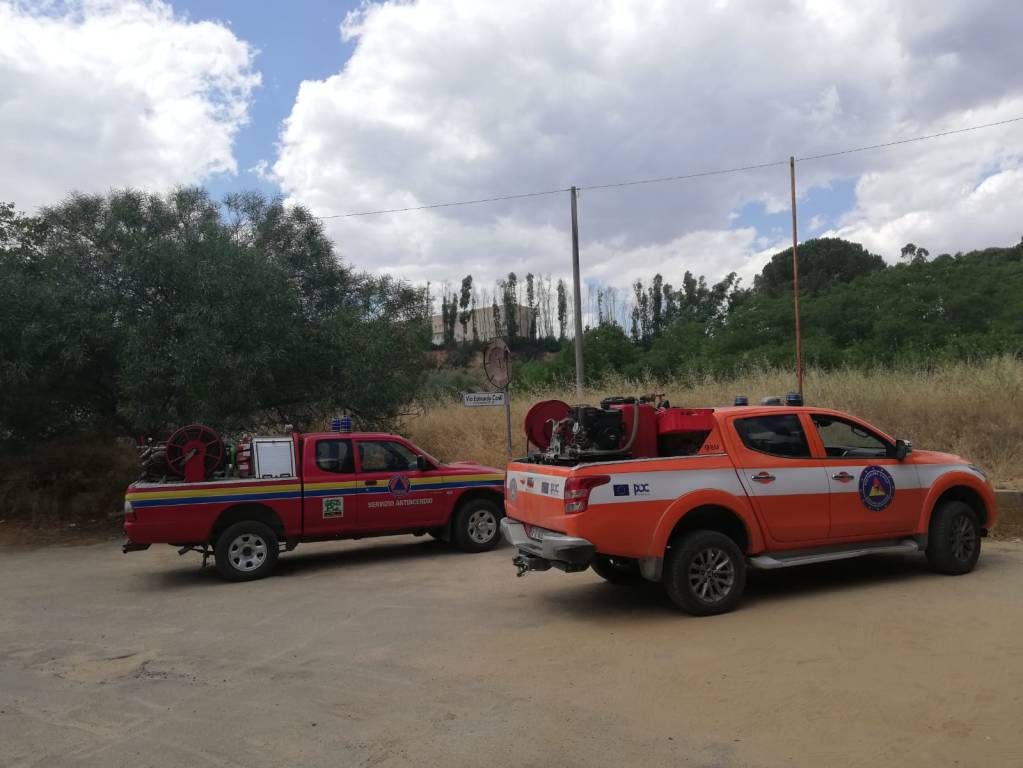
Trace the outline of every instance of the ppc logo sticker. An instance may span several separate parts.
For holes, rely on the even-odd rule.
[[[322,516],[324,519],[335,518],[344,518],[344,497],[328,497],[323,499],[322,504]]]
[[[408,495],[411,489],[411,483],[408,477],[404,475],[396,475],[389,480],[387,488],[391,495],[397,498],[400,498]]]
[[[859,495],[865,507],[872,511],[880,512],[888,507],[894,498],[896,489],[894,481],[890,473],[882,467],[874,465],[866,467],[861,474],[859,481]]]
[[[614,484],[613,487],[613,495],[617,497],[620,496],[629,496],[629,484]]]

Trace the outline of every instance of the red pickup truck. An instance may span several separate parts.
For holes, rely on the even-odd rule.
[[[216,568],[226,579],[240,581],[266,577],[274,567],[281,547],[288,552],[303,542],[400,534],[428,534],[451,542],[466,552],[491,550],[499,541],[499,524],[503,514],[503,471],[471,462],[443,463],[398,435],[383,433],[345,433],[329,432],[252,440],[252,477],[225,477],[193,482],[136,482],[127,489],[124,507],[125,552],[147,549],[153,543],[170,543],[185,552],[191,550],[215,557]]]
[[[662,582],[670,598],[682,609],[697,615],[719,614],[738,606],[748,569],[773,569],[884,552],[924,552],[935,571],[958,575],[972,570],[980,554],[981,539],[996,522],[995,494],[983,471],[956,455],[917,450],[852,415],[824,408],[804,407],[796,395],[793,404],[697,409],[658,407],[629,398],[610,398],[597,408],[548,401],[536,405],[527,420],[527,433],[543,450],[507,466],[505,537],[520,550],[514,561],[521,575],[530,570],[594,571],[608,581],[648,580]]]

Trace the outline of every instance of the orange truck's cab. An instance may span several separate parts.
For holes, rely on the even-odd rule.
[[[696,442],[675,441],[674,455],[593,458],[578,450],[574,462],[538,453],[507,467],[503,534],[519,551],[515,561],[520,573],[554,567],[569,572],[591,568],[611,582],[641,577],[664,583],[670,597],[682,608],[694,614],[721,613],[738,605],[748,567],[769,569],[880,552],[925,551],[935,569],[951,574],[971,571],[980,553],[980,539],[995,522],[994,492],[982,471],[953,455],[918,450],[847,414],[822,408],[769,405],[732,407],[702,412],[710,420]],[[553,431],[570,429],[552,419]]]

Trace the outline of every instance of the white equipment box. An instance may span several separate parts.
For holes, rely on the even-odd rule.
[[[252,443],[252,449],[254,461],[254,477],[258,478],[289,477],[295,477],[294,450],[292,438],[281,438],[267,437],[265,438],[253,438]]]

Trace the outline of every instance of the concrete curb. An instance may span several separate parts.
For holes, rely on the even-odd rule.
[[[999,517],[998,522],[994,529],[997,534],[1004,536],[1018,536],[1023,535],[1023,491],[1011,490],[996,490],[996,496]]]

